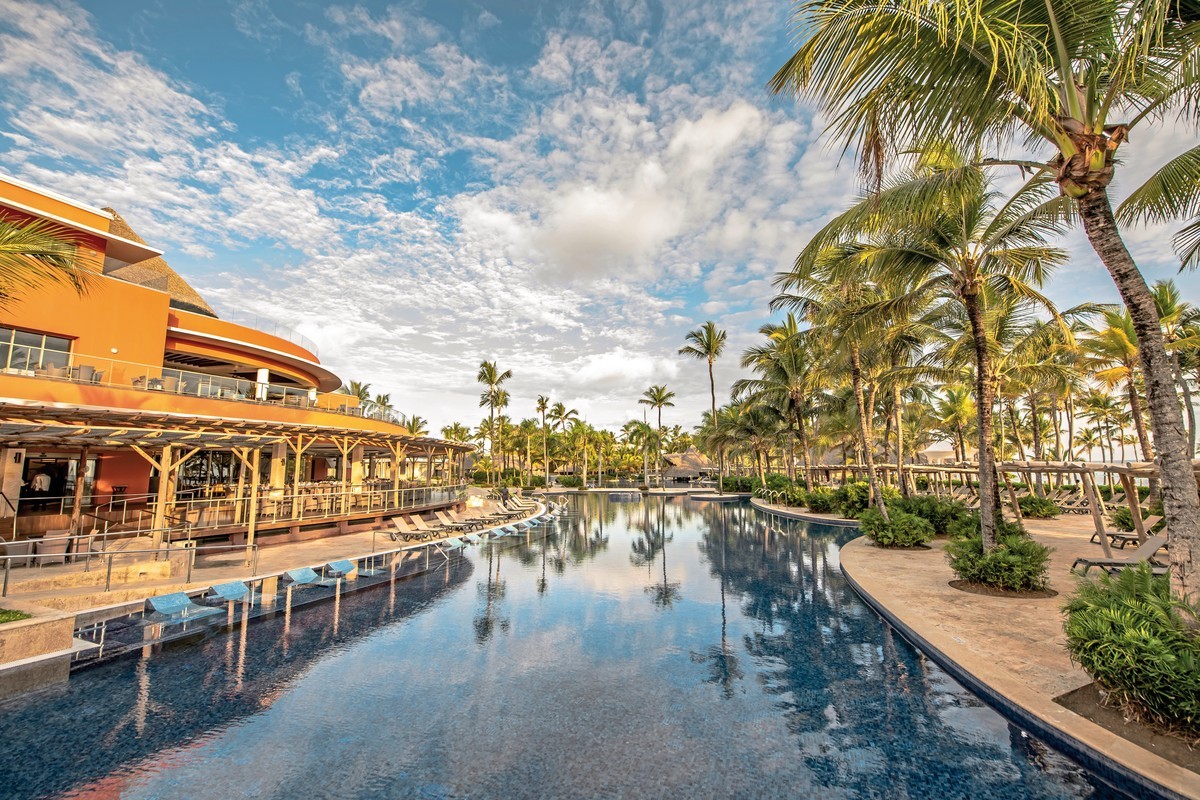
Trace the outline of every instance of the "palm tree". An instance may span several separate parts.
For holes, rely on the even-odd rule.
[[[357,399],[359,408],[366,412],[371,408],[372,402],[369,383],[352,380],[347,384],[343,384],[336,392],[344,394]]]
[[[1155,457],[1146,431],[1137,383],[1138,353],[1138,342],[1131,318],[1126,310],[1109,309],[1102,314],[1101,325],[1091,330],[1089,334],[1081,343],[1084,353],[1083,363],[1098,381],[1111,390],[1124,382],[1126,398],[1140,445],[1142,461],[1150,461]]]
[[[394,418],[394,408],[391,402],[390,393],[377,393],[369,402],[375,413],[379,418],[391,422]]]
[[[493,462],[497,462],[497,444],[495,436],[495,414],[502,384],[512,377],[512,370],[500,371],[496,361],[481,361],[477,375],[477,382],[485,386],[485,391],[480,394],[479,407],[487,407],[489,411],[489,425],[490,447]]]
[[[676,394],[668,390],[665,385],[652,385],[637,402],[641,404],[646,405],[657,410],[658,418],[658,429],[660,440],[662,435],[662,407],[674,407],[672,400]],[[662,469],[661,458],[662,450],[660,446],[657,459],[657,466],[660,488],[662,485]]]
[[[966,386],[949,386],[944,391],[944,396],[934,401],[934,414],[940,425],[951,435],[956,453],[956,461],[966,461],[966,432],[977,415],[974,399]]]
[[[548,397],[539,394],[536,403],[536,411],[541,415],[542,429],[544,478],[545,482],[544,485],[548,490],[550,481],[549,458],[549,438],[546,420],[547,412],[550,406],[550,401]]]
[[[561,432],[565,432],[569,423],[578,419],[578,411],[575,409],[567,409],[563,403],[559,402],[553,405],[549,411],[549,418],[552,422]]]
[[[727,340],[727,332],[717,328],[715,322],[707,321],[701,327],[687,333],[684,340],[690,343],[679,349],[679,354],[707,361],[710,386],[712,420],[718,439],[720,422],[717,413],[713,367],[715,360],[721,355]],[[718,447],[718,494],[723,494],[724,462],[724,450]]]
[[[1187,602],[1200,601],[1200,508],[1171,367],[1151,291],[1120,236],[1107,191],[1115,173],[1117,152],[1136,125],[1177,111],[1193,119],[1196,114],[1196,31],[1174,0],[1001,2],[902,0],[800,0],[795,12],[806,41],[771,80],[775,92],[792,91],[816,104],[844,145],[856,148],[878,181],[889,155],[919,143],[934,130],[969,150],[988,142],[1021,140],[1026,149],[1033,143],[1048,145],[1054,156],[1046,161],[1008,160],[1053,180],[1074,204],[1091,245],[1111,275],[1129,312],[1137,339],[1171,535],[1172,587]],[[1199,155],[1193,149],[1159,174],[1130,216],[1148,218],[1194,209]]]
[[[440,432],[443,438],[455,442],[469,442],[472,438],[472,433],[468,427],[458,422],[442,427]]]
[[[428,425],[428,421],[417,414],[406,416],[402,416],[404,426],[407,428],[412,436],[427,436],[429,432]]]
[[[1157,281],[1153,287],[1156,308],[1162,325],[1164,341],[1170,352],[1174,376],[1182,397],[1187,426],[1188,452],[1190,457],[1195,457],[1196,439],[1196,420],[1189,381],[1184,377],[1181,356],[1181,348],[1195,348],[1200,342],[1193,329],[1200,323],[1200,310],[1190,303],[1183,301],[1173,280]]]
[[[79,264],[77,245],[82,244],[80,236],[64,226],[45,220],[36,219],[28,222],[19,222],[5,219],[0,221],[0,308],[5,307],[24,290],[36,288],[49,283],[66,283],[82,295],[88,288],[93,272]]]
[[[993,433],[993,410],[998,382],[995,366],[996,346],[985,319],[989,304],[1011,297],[1035,301],[1060,319],[1053,305],[1036,290],[1056,265],[1066,260],[1065,251],[1043,244],[1045,237],[1060,230],[1067,212],[1064,198],[1050,196],[1051,182],[1035,177],[1007,200],[990,187],[982,169],[948,146],[935,146],[922,152],[911,169],[875,194],[866,197],[825,226],[798,257],[794,271],[783,275],[777,281],[784,290],[813,283],[818,267],[834,270],[842,282],[861,281],[864,267],[881,282],[912,287],[904,294],[858,307],[858,318],[890,317],[908,306],[927,306],[931,296],[962,307],[969,322],[974,355],[982,532],[985,549],[994,547],[999,500]],[[785,293],[773,302],[778,306],[794,302]],[[849,238],[862,236],[867,239],[858,243]]]

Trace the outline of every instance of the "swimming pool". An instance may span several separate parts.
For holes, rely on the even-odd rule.
[[[1119,797],[1071,762],[1012,727],[889,630],[857,597],[839,573],[838,546],[856,532],[781,520],[747,508],[671,498],[619,503],[588,496],[544,538],[473,549],[431,573],[80,670],[62,689],[0,706],[0,796],[9,797],[223,798],[228,797],[759,797],[1058,798]]]

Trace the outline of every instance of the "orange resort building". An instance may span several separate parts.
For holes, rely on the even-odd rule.
[[[79,262],[90,274],[82,294],[67,284],[46,284],[5,297],[0,315],[0,535],[10,552],[89,553],[133,536],[155,548],[183,541],[246,546],[314,537],[379,525],[388,515],[445,507],[463,499],[462,462],[470,446],[414,435],[385,414],[366,412],[355,397],[336,392],[342,381],[320,363],[314,344],[279,326],[223,320],[114,210],[96,208],[0,175],[0,218],[19,225],[42,218],[70,230]]]

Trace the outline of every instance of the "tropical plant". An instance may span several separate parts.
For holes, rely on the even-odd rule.
[[[918,516],[893,509],[890,518],[886,519],[875,509],[867,508],[859,516],[859,524],[862,531],[872,542],[883,547],[912,547],[925,544],[935,536],[933,526],[928,520]]]
[[[67,284],[82,295],[91,285],[93,273],[78,261],[78,246],[82,243],[80,236],[65,226],[46,220],[37,219],[23,222],[0,218],[0,308],[4,308],[25,291],[53,283]]]
[[[715,434],[719,439],[720,431],[720,420],[717,410],[713,364],[723,351],[727,340],[727,332],[718,328],[714,322],[706,321],[701,327],[688,332],[685,337],[686,345],[678,350],[680,355],[684,355],[707,362],[710,384],[711,406],[711,420]],[[717,446],[718,462],[718,476],[723,477],[725,473],[723,447]],[[718,485],[718,493],[723,493],[720,479]]]
[[[674,392],[669,391],[665,385],[652,385],[637,402],[656,409],[658,417],[657,427],[661,446],[658,449],[656,466],[659,476],[659,484],[662,485],[662,450],[661,443],[663,430],[662,423],[662,408],[667,407],[674,407],[672,400],[675,396]]]
[[[1073,661],[1079,664],[1132,719],[1144,719],[1178,731],[1194,740],[1200,738],[1200,638],[1194,633],[1200,622],[1196,609],[1173,597],[1168,580],[1154,575],[1144,561],[1138,567],[1123,569],[1115,578],[1104,573],[1096,580],[1080,580],[1076,595],[1064,606],[1067,646]]]
[[[946,544],[945,552],[951,568],[959,579],[968,583],[985,585],[1011,591],[1043,591],[1049,586],[1048,566],[1051,549],[1037,542],[1023,533],[1007,533],[1002,531],[997,534],[997,546],[984,550],[981,536],[977,533],[954,538]]]
[[[495,421],[495,414],[502,400],[507,404],[507,393],[502,394],[502,384],[512,377],[512,370],[499,370],[496,362],[484,360],[480,364],[477,376],[477,382],[485,386],[485,391],[480,394],[479,407],[487,407],[489,411],[489,443],[493,461],[496,465],[498,479],[501,458],[498,448]]]
[[[855,147],[878,185],[891,155],[923,142],[932,130],[971,153],[984,144],[1020,142],[1023,148],[1048,147],[1053,156],[1044,161],[1014,159],[1006,162],[1035,172],[1034,180],[1052,180],[1072,202],[1090,243],[1112,277],[1129,312],[1137,340],[1172,539],[1172,576],[1177,592],[1196,602],[1200,595],[1200,508],[1173,377],[1152,293],[1121,238],[1107,190],[1116,172],[1117,154],[1135,127],[1176,112],[1194,118],[1197,107],[1196,57],[1199,33],[1191,8],[1170,0],[1015,0],[1007,3],[970,0],[799,0],[795,13],[803,44],[771,80],[772,89],[812,101],[830,123],[830,132],[848,147]],[[1200,153],[1194,147],[1159,173],[1126,212],[1134,219],[1195,212]],[[1200,232],[1193,224],[1184,241]]]

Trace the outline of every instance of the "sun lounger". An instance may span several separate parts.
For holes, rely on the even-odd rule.
[[[454,536],[440,541],[436,544],[440,547],[448,548],[450,551],[464,549],[464,542]]]
[[[284,573],[285,578],[289,581],[289,586],[301,587],[308,586],[317,586],[328,587],[336,585],[337,580],[332,578],[322,578],[310,567],[291,570]]]
[[[1124,558],[1093,558],[1083,557],[1076,559],[1071,568],[1071,571],[1085,576],[1092,567],[1099,567],[1105,569],[1114,574],[1127,567],[1134,566],[1143,561],[1149,561],[1156,574],[1164,574],[1166,570],[1166,565],[1154,560],[1153,556],[1167,544],[1167,534],[1164,532],[1148,538],[1146,542]],[[1085,566],[1082,572],[1077,572],[1077,567],[1081,565]]]
[[[472,524],[453,519],[442,510],[435,511],[435,516],[445,529],[459,531],[466,531],[472,529]]]
[[[424,541],[428,536],[426,531],[415,530],[409,526],[407,521],[402,517],[391,517],[391,521],[396,531],[403,541],[409,542],[414,541]]]
[[[424,520],[420,515],[415,514],[410,518],[410,522],[414,528],[426,534],[430,539],[450,531],[442,524],[432,525]]]
[[[182,592],[178,592],[151,598],[147,600],[150,612],[158,618],[151,620],[157,622],[182,622],[222,613],[220,608],[202,606],[193,602],[187,594]]]
[[[1105,535],[1109,537],[1111,545],[1124,549],[1127,544],[1135,544],[1140,542],[1139,538],[1136,532],[1117,531],[1109,531],[1105,530]],[[1148,533],[1164,518],[1161,516],[1148,516],[1143,519],[1143,529]],[[1099,543],[1099,533],[1093,533],[1091,540],[1092,543]]]
[[[464,536],[465,540],[469,543],[478,545],[484,542],[483,538],[479,534],[473,533],[469,533]]]
[[[340,560],[333,562],[329,562],[325,568],[326,575],[328,576],[332,573],[334,577],[347,577],[358,568],[356,562],[349,560]]]
[[[244,582],[237,581],[214,585],[209,589],[209,593],[202,599],[207,602],[217,602],[221,604],[243,600],[249,595],[250,591]]]

